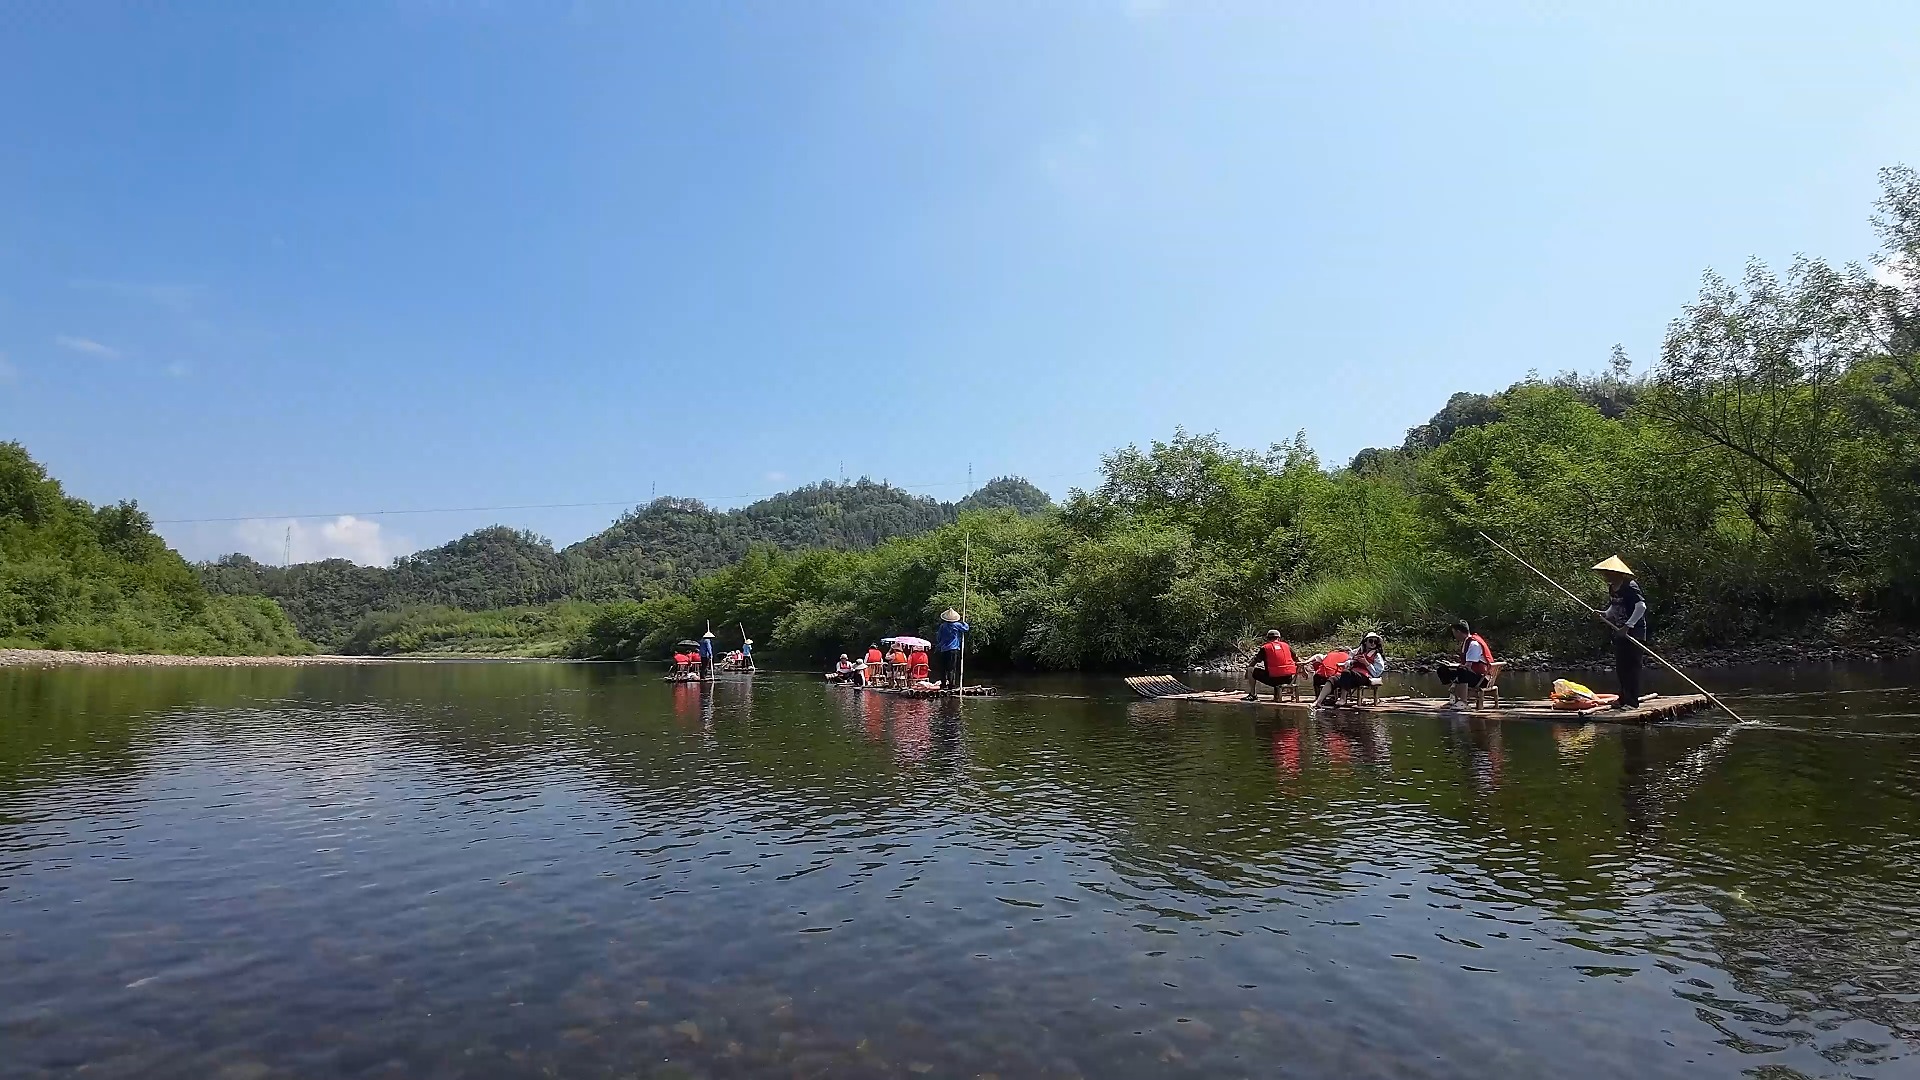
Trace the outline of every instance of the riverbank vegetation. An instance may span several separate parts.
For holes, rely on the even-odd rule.
[[[0,441],[0,648],[43,648],[113,652],[257,655],[311,651],[274,600],[253,596],[209,596],[192,568],[152,532],[150,519],[132,501],[97,507],[70,497],[18,443]]]
[[[393,656],[502,656],[540,658],[573,656],[587,629],[603,606],[581,601],[564,601],[555,603],[478,611],[468,611],[445,606],[415,606],[365,615],[339,645],[340,652],[352,655]]]

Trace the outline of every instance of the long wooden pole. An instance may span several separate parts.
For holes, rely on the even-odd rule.
[[[964,624],[966,619],[970,578],[970,537],[963,537],[963,595],[961,609],[961,619]],[[966,635],[963,631],[960,636],[960,655],[958,661],[958,686],[960,693],[964,697],[965,653]]]
[[[1630,634],[1622,633],[1622,628],[1616,627],[1601,613],[1595,611],[1576,595],[1514,552],[1482,531],[1477,534],[1490,544],[1524,566],[1552,586],[1587,613],[1593,615],[1616,632],[1632,641],[1645,653],[1677,675],[1690,686],[1741,724],[1748,723],[1717,697],[1696,682],[1676,665],[1662,657],[1642,640]]]

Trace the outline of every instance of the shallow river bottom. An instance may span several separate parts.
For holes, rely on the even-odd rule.
[[[595,665],[451,664],[391,668],[0,671],[0,1076],[11,1077],[1128,1077],[1920,1076],[1920,698],[1903,670],[1722,674],[1734,706],[1761,724],[1726,738],[1713,720],[1654,730],[1374,715],[1305,719],[1231,707],[1134,702],[1116,679],[1004,679],[1000,698],[935,703],[864,696],[794,675],[669,687],[650,669]]]

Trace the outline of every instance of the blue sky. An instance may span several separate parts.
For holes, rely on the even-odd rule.
[[[190,558],[238,548],[278,559],[288,514],[644,500],[652,490],[730,504],[847,470],[958,498],[968,475],[1024,474],[1055,493],[1094,481],[1101,452],[1187,427],[1260,447],[1304,429],[1327,462],[1400,437],[1457,390],[1494,391],[1530,371],[1598,368],[1617,341],[1643,366],[1704,269],[1806,253],[1867,259],[1875,168],[1920,158],[1920,4],[1669,5],[1152,3],[477,3],[413,1],[391,4],[11,5],[0,41],[0,134],[0,438],[18,438],[80,497],[138,499],[157,519],[255,518],[162,526]],[[298,521],[294,558],[339,554],[375,561],[500,520],[569,542],[603,527],[620,507],[604,506]]]

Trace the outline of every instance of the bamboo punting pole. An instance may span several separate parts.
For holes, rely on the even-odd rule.
[[[1608,621],[1602,613],[1595,611],[1576,595],[1514,552],[1482,531],[1477,534],[1490,544],[1524,566],[1563,594],[1583,611],[1599,619],[1617,634],[1622,630]],[[1717,697],[1699,684],[1677,666],[1656,652],[1642,640],[1629,634],[1620,634],[1632,641],[1645,653],[1677,675],[1690,686],[1742,725],[1749,723]]]

